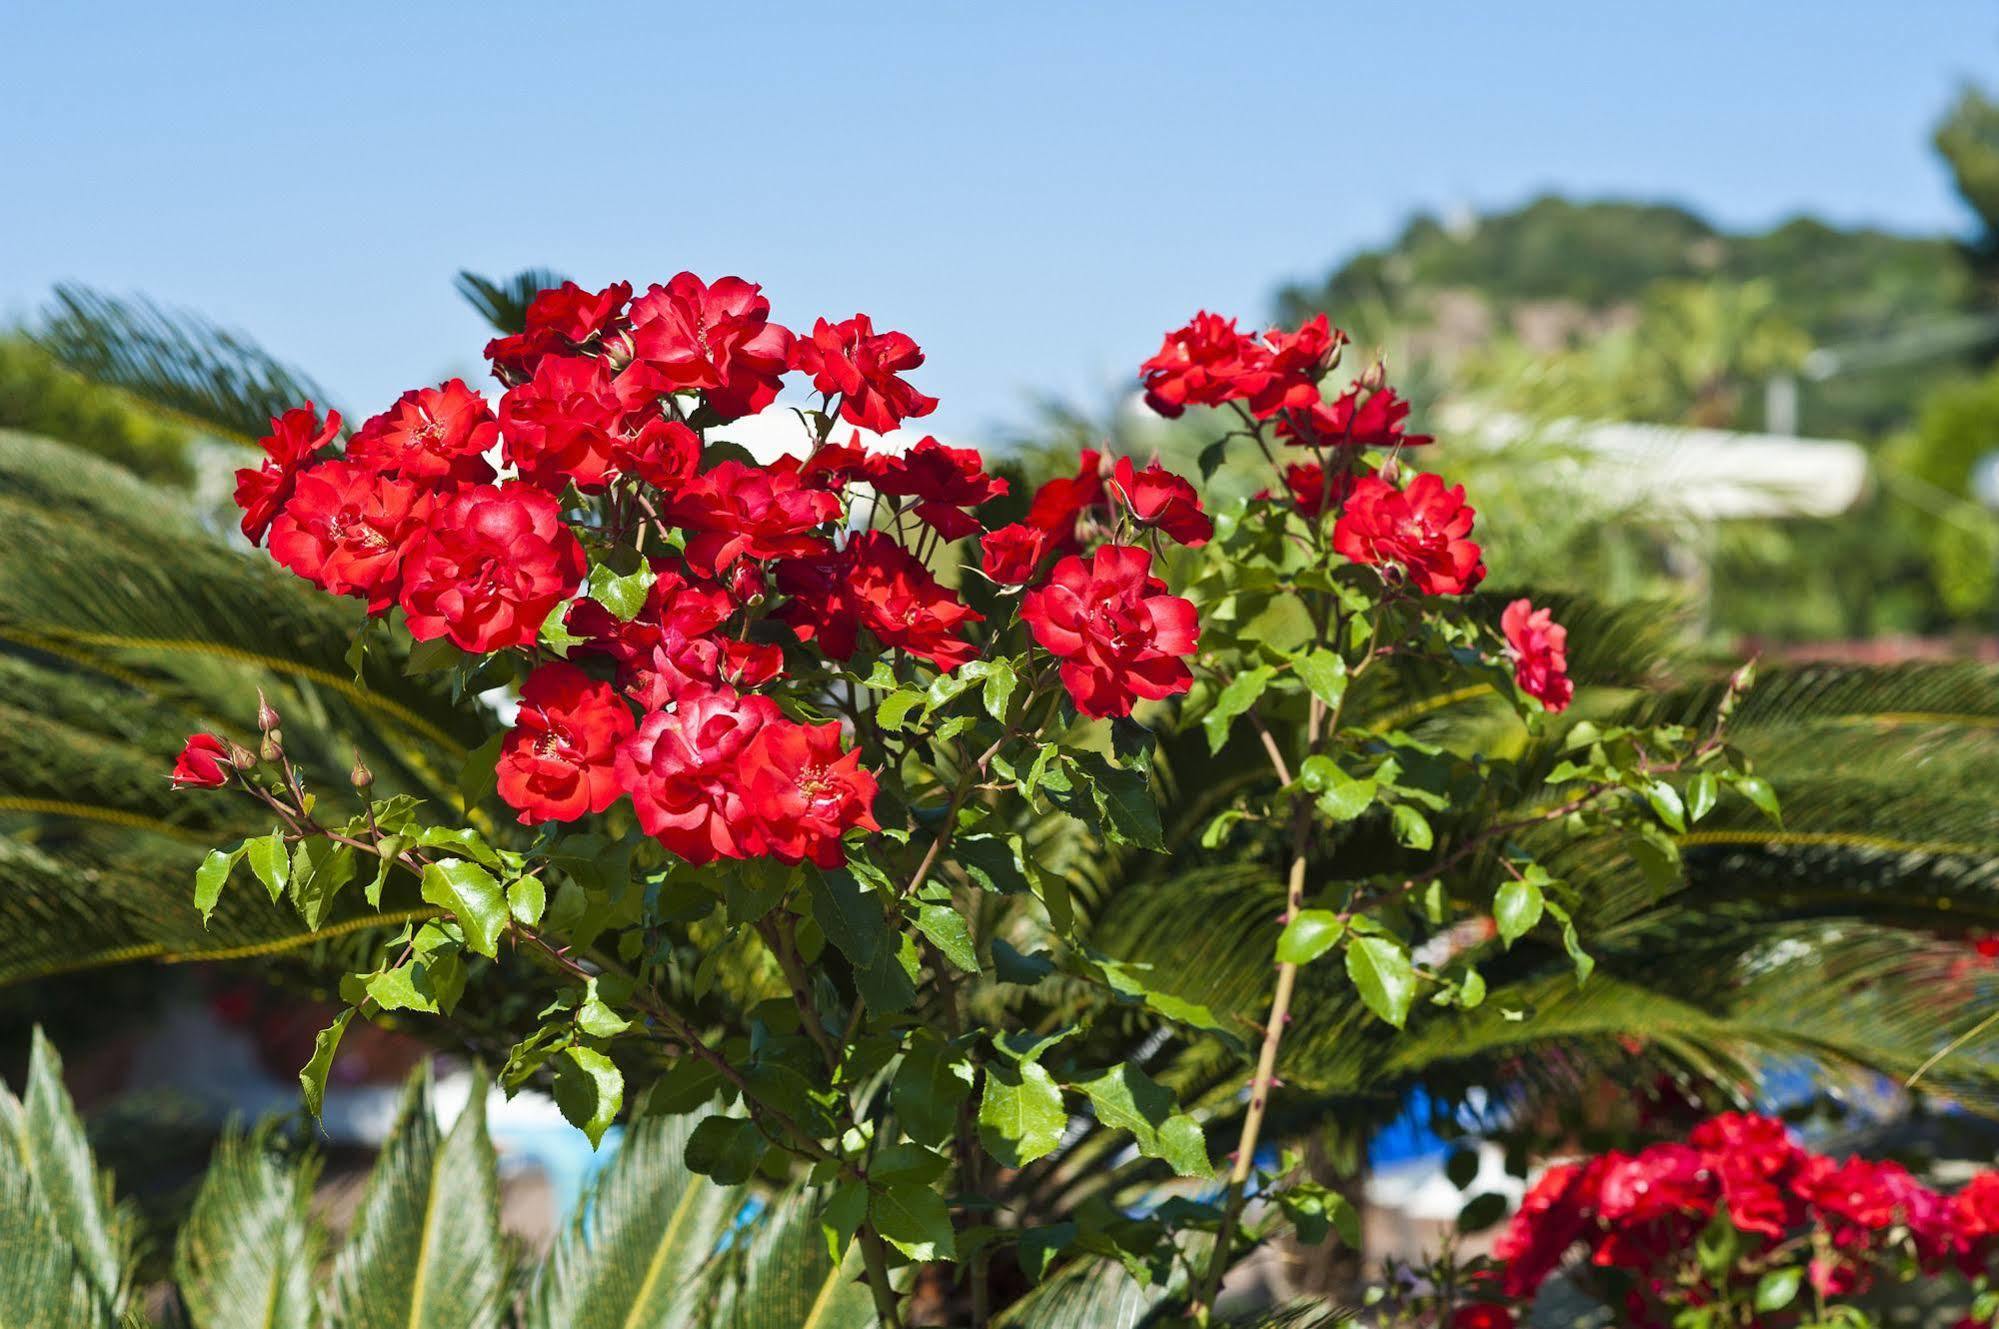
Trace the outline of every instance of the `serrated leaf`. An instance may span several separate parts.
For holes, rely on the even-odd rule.
[[[1761,777],[1743,776],[1734,780],[1734,787],[1767,817],[1775,825],[1782,827],[1781,807],[1773,787]]]
[[[1544,898],[1541,888],[1532,881],[1509,879],[1497,889],[1494,900],[1494,919],[1500,936],[1507,947],[1536,926],[1542,915]]]
[[[1089,1098],[1098,1120],[1106,1126],[1130,1131],[1141,1153],[1166,1162],[1181,1176],[1209,1176],[1212,1171],[1202,1130],[1192,1118],[1180,1112],[1171,1092],[1129,1063],[1112,1067],[1074,1085]]]
[[[911,712],[926,702],[926,696],[922,691],[899,690],[882,699],[876,706],[875,719],[879,728],[893,732],[901,730]]]
[[[1394,836],[1397,842],[1405,847],[1419,851],[1426,851],[1434,845],[1434,833],[1428,821],[1418,809],[1406,803],[1398,803],[1391,810],[1391,823]]]
[[[1711,772],[1700,772],[1688,783],[1686,815],[1690,823],[1697,823],[1706,817],[1717,802],[1718,781]]]
[[[982,701],[988,714],[996,721],[1005,722],[1010,701],[1018,682],[1017,675],[1010,661],[1003,659],[996,659],[988,663],[982,690]]]
[[[1276,952],[1278,961],[1298,965],[1308,964],[1336,945],[1347,930],[1345,922],[1333,911],[1321,909],[1308,909],[1299,911],[1286,925],[1278,940]]]
[[[591,566],[583,593],[601,605],[615,618],[622,622],[629,622],[643,610],[654,576],[647,562],[641,558],[632,572],[621,574],[602,563]]]
[[[371,907],[379,908],[381,895],[385,882],[407,842],[403,835],[384,835],[376,844],[378,856],[373,877],[363,894]]]
[[[974,943],[966,919],[952,907],[944,904],[923,904],[918,907],[916,925],[945,958],[964,973],[977,973],[980,968]]]
[[[1003,938],[994,937],[990,944],[996,979],[1001,983],[1033,985],[1054,971],[1054,963],[1044,952],[1036,951],[1022,954]]]
[[[950,1138],[955,1129],[959,1107],[970,1094],[976,1074],[972,1062],[959,1052],[929,1034],[916,1033],[891,1082],[891,1101],[899,1121],[910,1138],[926,1144],[940,1145]]]
[[[1299,657],[1294,661],[1294,670],[1311,693],[1330,708],[1339,708],[1345,692],[1348,672],[1344,658],[1336,652],[1320,648]]]
[[[556,1065],[554,1096],[564,1118],[584,1131],[594,1150],[622,1107],[623,1078],[615,1063],[603,1053],[580,1045],[572,1045],[563,1049]]]
[[[228,877],[242,851],[227,852],[218,849],[209,851],[196,873],[194,903],[206,926],[217,904]]]
[[[1678,790],[1665,780],[1654,780],[1645,787],[1645,797],[1655,813],[1667,826],[1677,833],[1683,833],[1686,828],[1685,808]]]
[[[1159,850],[1165,848],[1157,804],[1149,779],[1144,772],[1115,767],[1095,752],[1076,755],[1075,764],[1088,785],[1093,802],[1102,817],[1105,829],[1113,839],[1147,849]]]
[[[1258,666],[1238,674],[1223,688],[1209,712],[1201,720],[1207,739],[1211,755],[1218,753],[1226,743],[1234,720],[1250,709],[1266,689],[1276,672],[1271,666]]]
[[[1019,1168],[1055,1150],[1067,1122],[1060,1091],[1049,1072],[1036,1061],[1013,1064],[998,1060],[987,1065],[978,1117],[980,1140],[990,1155],[1006,1167]]]
[[[903,1182],[870,1191],[868,1210],[876,1230],[907,1257],[920,1262],[956,1259],[957,1249],[947,1207],[942,1196],[926,1184]]]
[[[293,851],[288,891],[309,929],[316,932],[330,913],[334,899],[356,873],[356,854],[351,846],[316,837],[300,841]]]
[[[317,1121],[321,1116],[326,1080],[344,1032],[355,1012],[351,1007],[341,1011],[329,1026],[316,1035],[313,1054],[298,1075],[307,1112]]]
[[[545,910],[546,898],[545,886],[538,876],[526,876],[510,882],[505,889],[509,914],[523,926],[533,927],[538,924]]]
[[[427,865],[422,876],[422,899],[450,911],[465,930],[466,943],[470,949],[490,959],[497,957],[498,938],[507,926],[509,913],[505,894],[497,880],[479,865],[461,859],[445,858]]]
[[[768,1140],[749,1118],[715,1115],[703,1119],[688,1138],[685,1155],[686,1163],[690,1169],[724,1185],[736,1185],[747,1181],[754,1174],[768,1147]]]
[[[1376,1016],[1398,1028],[1403,1027],[1416,993],[1417,981],[1408,953],[1400,942],[1389,937],[1357,935],[1349,939],[1346,952],[1347,972],[1363,1001]]]
[[[290,878],[290,855],[281,832],[274,831],[267,835],[247,841],[244,846],[253,873],[266,888],[272,903],[276,904],[285,894]]]

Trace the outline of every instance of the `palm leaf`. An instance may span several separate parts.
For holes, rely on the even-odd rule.
[[[10,1169],[0,1170],[0,1329],[46,1329],[50,1326],[96,1329],[117,1324],[117,1318],[89,1282],[56,1219],[35,1195],[32,1181],[27,1175]]]
[[[262,1137],[230,1133],[220,1143],[177,1242],[175,1277],[193,1329],[317,1329],[320,1313],[316,1270],[325,1237],[307,1211],[317,1168],[313,1164],[287,1165],[272,1154]]]
[[[519,334],[524,328],[527,308],[539,291],[560,286],[565,279],[558,273],[547,268],[530,268],[496,281],[465,269],[459,272],[455,281],[457,290],[497,332],[503,335]]]
[[[696,1303],[696,1278],[748,1197],[741,1191],[715,1185],[685,1168],[682,1153],[702,1114],[679,1117],[644,1117],[626,1128],[615,1155],[540,1268],[524,1308],[525,1329],[666,1329],[689,1322]]]
[[[268,420],[308,400],[329,408],[328,395],[302,372],[276,359],[244,334],[225,330],[195,314],[163,308],[141,296],[118,297],[77,285],[58,285],[33,339],[59,361],[91,381],[116,388],[222,438],[249,444],[268,431]]]

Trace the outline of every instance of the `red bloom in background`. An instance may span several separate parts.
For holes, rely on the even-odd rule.
[[[867,531],[855,535],[843,550],[814,559],[790,561],[778,565],[778,586],[790,598],[775,616],[790,625],[801,640],[815,643],[830,659],[850,659],[857,645],[857,628],[866,627],[886,646],[924,658],[949,672],[979,653],[959,633],[964,626],[983,619],[935,580],[926,567],[885,532]]]
[[[760,287],[737,277],[723,277],[711,285],[684,271],[663,286],[655,285],[631,304],[632,339],[635,355],[656,371],[662,391],[701,390],[709,407],[726,422],[757,411],[775,400],[794,340],[790,330],[769,321],[770,306]]]
[[[1715,1182],[1700,1151],[1686,1144],[1668,1143],[1651,1145],[1635,1156],[1608,1155],[1598,1184],[1597,1213],[1607,1221],[1638,1224],[1679,1215],[1705,1215],[1712,1212],[1717,1196]]]
[[[520,824],[575,820],[586,814],[604,812],[622,793],[615,771],[616,749],[636,728],[631,712],[609,684],[592,678],[574,665],[559,662],[538,666],[523,685],[515,724],[502,743],[497,768],[497,793],[517,813]]]
[[[985,533],[981,538],[981,567],[986,576],[996,583],[1011,586],[1024,586],[1033,580],[1035,571],[1049,547],[1049,538],[1046,532],[1024,523],[1014,523]]]
[[[741,558],[764,560],[810,555],[824,544],[812,531],[840,516],[841,505],[838,497],[803,480],[799,459],[787,456],[768,466],[750,466],[732,459],[723,461],[686,484],[661,507],[663,519],[690,532],[685,551],[688,564],[700,574],[713,577]]]
[[[1193,678],[1184,658],[1195,650],[1199,628],[1192,602],[1167,594],[1163,583],[1150,576],[1151,556],[1145,549],[1104,545],[1087,560],[1071,555],[1058,562],[1047,584],[1026,594],[1021,613],[1038,643],[1062,660],[1061,679],[1082,713],[1102,717],[1129,715],[1136,699],[1161,699],[1188,691]]]
[[[1353,490],[1355,478],[1351,472],[1343,469],[1336,472],[1329,485],[1323,467],[1315,462],[1289,464],[1284,468],[1283,476],[1293,507],[1306,518],[1315,518],[1345,502]]]
[[[818,318],[811,337],[796,339],[791,350],[791,367],[811,375],[816,390],[829,396],[839,395],[839,416],[852,425],[885,434],[906,419],[926,416],[936,409],[937,400],[916,391],[899,374],[921,366],[925,357],[915,341],[902,332],[875,333],[870,316],[859,314],[835,324]]]
[[[841,867],[847,859],[840,839],[850,829],[880,830],[870,810],[878,788],[874,775],[860,768],[860,750],[841,752],[839,723],[808,725],[780,721],[765,724],[750,741],[742,753],[740,773],[745,803],[758,828],[758,850],[791,864],[811,861],[823,868]]]
[[[1952,1215],[1957,1232],[1967,1246],[1976,1247],[1999,1235],[1999,1172],[1981,1172],[1976,1175],[1950,1199]]]
[[[1895,1223],[1907,1174],[1898,1165],[1852,1157],[1838,1164],[1828,1157],[1814,1157],[1807,1159],[1793,1183],[1798,1194],[1810,1205],[1863,1231],[1885,1229]]]
[[[1330,368],[1336,353],[1346,340],[1345,332],[1330,327],[1327,316],[1321,313],[1303,324],[1294,334],[1275,329],[1266,334],[1267,351],[1256,370],[1242,381],[1248,389],[1248,406],[1261,419],[1283,411],[1308,410],[1321,405],[1319,383]]]
[[[518,482],[464,488],[436,506],[429,527],[404,555],[401,600],[413,637],[421,641],[446,636],[462,649],[474,653],[532,645],[549,613],[576,588],[587,570],[584,550],[562,521],[558,501],[545,492]]]
[[[1180,544],[1193,548],[1203,545],[1213,536],[1213,524],[1203,511],[1195,489],[1186,479],[1167,470],[1156,459],[1143,472],[1136,471],[1129,457],[1120,457],[1114,471],[1114,483],[1136,520],[1142,525],[1155,527]]]
[[[1421,594],[1458,595],[1475,588],[1485,575],[1478,545],[1467,538],[1473,524],[1474,510],[1465,504],[1462,485],[1447,489],[1435,474],[1422,473],[1403,491],[1374,475],[1358,479],[1334,530],[1334,548],[1358,564],[1399,566]]]
[[[1202,310],[1187,325],[1167,334],[1160,351],[1140,366],[1146,402],[1157,413],[1175,419],[1189,406],[1216,406],[1244,395],[1246,377],[1262,369],[1268,353],[1252,338],[1238,332],[1235,322]]]
[[[289,500],[298,474],[313,460],[317,452],[336,438],[342,421],[338,411],[330,411],[322,425],[312,402],[293,409],[271,420],[271,432],[258,441],[267,457],[260,467],[237,469],[234,500],[244,514],[240,527],[251,543],[261,543],[279,509]]]
[[[396,477],[432,484],[444,481],[461,484],[485,483],[496,474],[484,455],[498,440],[498,423],[484,399],[455,377],[438,387],[407,391],[391,409],[368,420],[347,444],[346,459]]]
[[[1450,1322],[1450,1329],[1513,1329],[1515,1321],[1511,1311],[1502,1305],[1491,1303],[1479,1303],[1462,1307],[1455,1311]]]
[[[777,706],[768,697],[717,691],[683,698],[670,709],[650,712],[617,751],[615,762],[619,783],[632,797],[640,827],[680,858],[697,865],[723,858],[745,858],[755,851],[757,829],[741,792],[738,777],[746,746],[765,725],[782,720]]]
[[[1567,676],[1566,655],[1566,629],[1552,620],[1552,610],[1534,609],[1529,600],[1523,598],[1510,603],[1502,614],[1501,624],[1507,643],[1507,655],[1514,662],[1516,683],[1522,691],[1541,700],[1551,713],[1558,713],[1568,706],[1573,696],[1573,681]]]
[[[1501,1284],[1507,1297],[1529,1297],[1558,1266],[1566,1252],[1583,1238],[1593,1218],[1597,1186],[1602,1170],[1599,1164],[1562,1163],[1547,1168],[1524,1195],[1520,1206],[1494,1244],[1495,1256],[1505,1263]]]
[[[613,392],[606,362],[592,357],[550,355],[542,357],[529,380],[510,389],[502,398],[499,414],[505,455],[525,481],[559,495],[573,481],[582,492],[602,492],[616,467],[615,451],[622,408]]]
[[[1101,470],[1102,458],[1097,450],[1083,449],[1076,476],[1051,479],[1037,489],[1023,522],[1048,534],[1053,549],[1071,553],[1078,548],[1077,522],[1085,513],[1107,503],[1105,481]]]
[[[600,338],[622,325],[620,316],[633,291],[629,282],[617,282],[595,293],[566,280],[558,287],[544,289],[536,294],[525,312],[523,333],[490,341],[484,351],[499,376],[515,383],[533,375],[543,355],[566,354],[595,338]]]
[[[1366,393],[1356,384],[1330,403],[1317,400],[1282,417],[1276,431],[1292,445],[1331,449],[1344,447],[1386,449],[1429,444],[1435,440],[1433,435],[1405,435],[1404,430],[1412,406],[1387,386]]]
[[[227,745],[214,734],[199,733],[189,737],[177,759],[170,779],[177,788],[217,788],[226,784],[234,767],[227,757]]]
[[[392,479],[352,462],[333,460],[309,469],[298,478],[293,494],[271,526],[269,549],[274,560],[331,593],[366,598],[370,614],[384,613],[394,603],[399,589],[401,561],[408,546],[421,532],[433,505],[432,495],[410,482]]]
[[[854,483],[871,481],[875,475],[890,459],[880,454],[871,452],[859,443],[859,435],[855,434],[845,443],[823,443],[815,449],[805,463],[801,474],[809,481],[831,489],[838,489]]]
[[[956,540],[979,532],[979,522],[961,509],[977,506],[1008,493],[1008,481],[985,474],[978,450],[949,447],[927,436],[902,456],[877,458],[870,463],[868,475],[878,492],[892,496],[917,498],[915,515],[948,540]]]

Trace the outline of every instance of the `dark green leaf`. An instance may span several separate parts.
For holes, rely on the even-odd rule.
[[[602,1053],[577,1044],[564,1049],[557,1063],[554,1090],[556,1101],[565,1118],[585,1132],[595,1149],[622,1107],[623,1079],[616,1065]]]
[[[988,1064],[979,1113],[979,1136],[989,1154],[1006,1167],[1018,1168],[1052,1152],[1059,1143],[1067,1121],[1059,1088],[1048,1071],[1033,1060],[1015,1065],[998,1061]]]
[[[307,1112],[316,1120],[321,1116],[326,1080],[344,1032],[355,1012],[351,1007],[341,1011],[329,1026],[316,1035],[313,1054],[298,1076]]]
[[[509,914],[505,893],[496,879],[482,867],[461,859],[445,858],[427,865],[422,876],[422,899],[450,911],[465,930],[466,942],[470,949],[488,958],[496,958],[499,936],[507,926]]]

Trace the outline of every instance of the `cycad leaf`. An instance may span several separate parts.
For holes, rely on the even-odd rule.
[[[851,1244],[842,1262],[836,1266],[829,1253],[816,1215],[823,1197],[815,1191],[795,1187],[776,1196],[751,1229],[717,1261],[701,1291],[702,1302],[710,1307],[705,1329],[868,1329],[877,1323],[872,1297],[862,1276],[858,1247]]]
[[[1082,1260],[1066,1267],[993,1320],[996,1329],[1138,1329],[1167,1298],[1167,1289],[1139,1284],[1123,1267],[1110,1261]]]
[[[486,1080],[475,1075],[468,1102],[448,1135],[440,1133],[434,1116],[428,1063],[408,1081],[395,1126],[383,1147],[334,1270],[331,1323],[341,1329],[464,1329],[497,1323],[509,1270],[500,1232],[496,1162],[485,1121]]]
[[[117,297],[76,285],[59,285],[34,339],[53,356],[89,380],[117,388],[224,437],[248,443],[267,432],[269,419],[310,399],[324,409],[329,405],[325,393],[304,373],[277,360],[244,334],[224,330],[195,314],[165,309],[142,297]]]
[[[63,1082],[61,1061],[38,1027],[34,1032],[26,1092],[20,1099],[0,1088],[0,1139],[4,1139],[7,1171],[23,1176],[34,1199],[46,1213],[99,1306],[111,1312],[123,1310],[132,1256],[130,1222],[112,1202],[109,1178],[99,1173]]]
[[[541,1269],[522,1317],[526,1329],[668,1329],[691,1321],[695,1279],[746,1200],[745,1191],[714,1184],[684,1167],[685,1143],[702,1114],[646,1117],[632,1123],[580,1211],[557,1241]]]
[[[179,1239],[175,1274],[194,1329],[318,1329],[317,1267],[324,1237],[307,1213],[316,1167],[291,1167],[273,1157],[261,1139],[232,1134],[221,1140]]]
[[[540,291],[561,285],[564,277],[547,268],[530,268],[498,281],[462,269],[454,282],[460,293],[495,330],[502,334],[518,334],[524,329],[527,306]]]
[[[92,1329],[117,1323],[116,1317],[85,1276],[64,1233],[46,1206],[41,1203],[28,1176],[11,1168],[0,1169],[0,1329],[47,1329],[48,1325]]]

